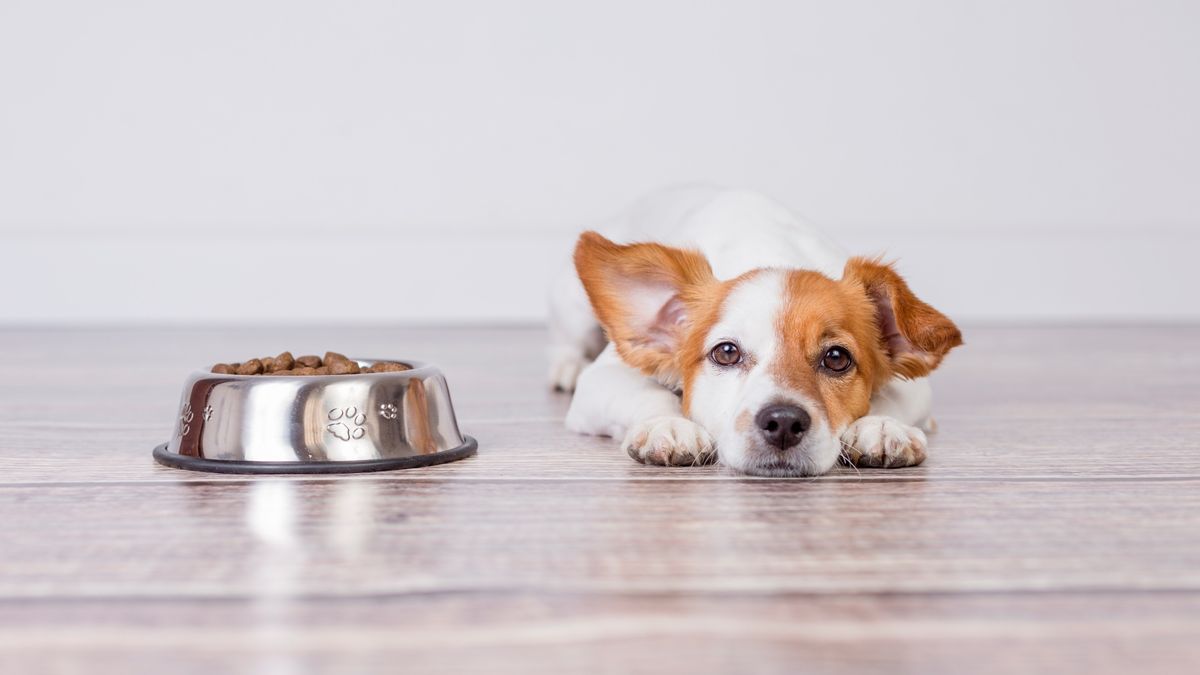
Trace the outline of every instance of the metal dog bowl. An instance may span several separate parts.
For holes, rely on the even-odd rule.
[[[439,464],[475,454],[477,442],[459,431],[445,378],[435,366],[411,361],[398,361],[412,367],[408,371],[346,375],[290,376],[261,375],[245,376],[196,372],[186,381],[171,441],[155,448],[152,456],[163,465],[185,469],[227,473],[343,473],[387,470]],[[377,361],[355,359],[360,366],[368,367]]]

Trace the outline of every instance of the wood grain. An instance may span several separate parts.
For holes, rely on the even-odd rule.
[[[1169,326],[975,328],[935,379],[940,429],[925,465],[896,471],[840,469],[821,479],[754,479],[713,467],[670,469],[634,464],[608,439],[576,436],[560,425],[570,399],[543,387],[543,331],[530,328],[9,329],[0,332],[0,541],[0,672],[391,672],[587,672],[1192,672],[1200,661],[1200,358],[1200,328]],[[156,466],[148,452],[168,434],[185,374],[203,364],[284,349],[430,360],[447,372],[464,430],[480,439],[480,455],[451,465],[365,476],[271,478],[198,474]]]
[[[81,485],[0,488],[1,535],[8,545],[0,566],[0,597],[186,596],[248,597],[267,587],[291,596],[388,595],[405,593],[547,590],[577,592],[923,592],[1112,589],[1200,591],[1200,555],[1193,518],[1200,510],[1200,480],[1083,482],[888,482],[733,480],[711,481],[355,481],[329,480],[122,485],[103,490]],[[92,536],[120,525],[119,537]]]
[[[1196,643],[1200,597],[1193,595],[1106,594],[802,595],[652,595],[527,593],[523,594],[411,594],[393,597],[312,601],[263,596],[251,601],[202,601],[179,599],[122,603],[116,622],[111,601],[0,604],[0,666],[14,674],[49,667],[62,672],[157,672],[210,673],[215,672],[390,673],[398,670],[447,673],[516,671],[523,673],[762,673],[843,672],[928,674],[1062,672],[1188,673],[1200,655]]]

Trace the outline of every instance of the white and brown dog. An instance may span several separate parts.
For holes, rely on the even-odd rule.
[[[931,423],[931,390],[925,377],[962,338],[951,320],[917,298],[894,269],[873,259],[848,258],[819,231],[773,201],[755,193],[702,187],[675,188],[646,198],[598,233],[584,232],[575,248],[574,269],[566,270],[551,292],[551,380],[555,387],[576,392],[565,422],[572,431],[623,438],[622,448],[637,461],[665,465],[692,465],[715,460],[745,473],[776,476],[818,475],[832,468],[840,456],[860,466],[903,467],[923,462]],[[655,243],[616,244],[609,239]]]

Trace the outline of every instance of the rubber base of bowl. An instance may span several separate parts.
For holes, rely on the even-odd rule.
[[[267,462],[236,460],[217,460],[185,456],[167,451],[167,443],[154,447],[153,456],[156,461],[164,466],[195,471],[234,474],[328,474],[385,471],[434,465],[462,459],[475,454],[478,446],[474,438],[464,435],[464,443],[459,447],[431,454],[389,459],[319,462]]]

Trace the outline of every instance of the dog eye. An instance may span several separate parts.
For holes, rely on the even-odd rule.
[[[837,373],[842,373],[848,370],[853,362],[852,358],[848,350],[839,346],[835,346],[828,349],[825,353],[821,362],[821,365],[828,370]]]
[[[742,358],[741,352],[737,345],[730,341],[726,341],[718,344],[711,350],[709,355],[711,360],[718,365],[723,366],[730,366],[738,364]]]

